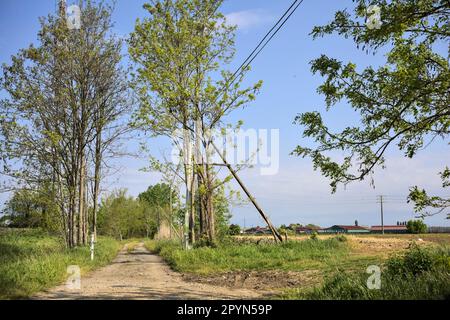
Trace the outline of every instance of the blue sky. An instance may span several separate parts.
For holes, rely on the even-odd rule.
[[[372,188],[367,181],[350,185],[331,196],[328,181],[314,171],[309,160],[295,157],[289,155],[296,145],[310,143],[301,138],[301,128],[292,123],[298,113],[314,110],[324,111],[324,99],[315,91],[323,80],[310,72],[310,61],[324,54],[346,61],[352,61],[360,67],[382,64],[384,59],[382,50],[375,56],[359,51],[351,41],[335,36],[314,40],[308,35],[314,26],[324,24],[331,20],[336,10],[352,6],[352,1],[305,0],[285,26],[254,62],[245,83],[250,84],[262,79],[265,83],[257,100],[242,110],[238,110],[227,120],[233,122],[243,119],[245,128],[265,129],[280,129],[280,169],[278,174],[270,176],[261,176],[256,168],[241,173],[242,178],[254,195],[276,224],[296,222],[318,224],[324,226],[335,224],[352,224],[357,219],[361,225],[379,224],[379,206],[376,202],[376,196],[382,194],[396,198],[405,197],[410,186],[418,185],[438,194],[443,194],[437,174],[448,162],[450,154],[448,145],[440,140],[422,152],[414,159],[405,159],[402,154],[394,150],[389,151],[385,170],[379,170],[374,176],[376,189]],[[247,56],[268,30],[291,4],[291,0],[226,0],[220,10],[232,21],[238,25],[236,36],[236,58],[229,68],[233,71]],[[35,41],[39,25],[38,18],[56,10],[56,0],[0,0],[0,63],[9,63],[11,55]],[[138,170],[146,165],[145,155],[140,159],[120,159],[115,161],[116,166],[121,168],[121,172],[108,179],[105,189],[128,188],[130,194],[135,195],[145,190],[149,184],[156,183],[160,177],[155,173],[144,173]],[[132,31],[136,18],[146,15],[142,7],[144,0],[118,0],[113,18],[116,24],[114,32],[124,37]],[[408,220],[414,216],[410,205],[396,200],[385,203],[385,224],[394,224],[400,220]],[[331,128],[338,130],[355,122],[356,118],[345,104],[341,104],[324,116]],[[240,224],[253,225],[263,224],[256,211],[250,205],[233,207],[233,221]],[[167,140],[149,140],[150,150],[156,155],[167,147]],[[450,225],[450,221],[442,215],[425,219],[429,225]],[[0,195],[2,203],[8,195]],[[129,142],[132,150],[137,143]]]

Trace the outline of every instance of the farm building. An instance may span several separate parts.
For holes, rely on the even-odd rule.
[[[407,226],[405,225],[385,225],[384,228],[384,233],[396,234],[400,234],[407,233]],[[379,234],[382,233],[383,226],[373,226],[370,228],[370,232],[373,233]]]
[[[245,230],[244,233],[247,234],[261,235],[262,234],[271,234],[271,233],[270,229],[266,227],[266,228],[261,227],[257,226],[257,227],[250,228]]]
[[[446,227],[440,226],[442,227],[436,226],[432,226],[428,228],[428,232],[431,233],[450,233],[450,227]]]
[[[312,234],[314,232],[319,232],[317,231],[321,229],[320,228],[308,227],[297,227],[295,230],[296,233],[299,234]]]
[[[370,233],[370,232],[369,228],[359,226],[339,225],[334,225],[334,226],[327,228],[318,230],[317,232],[320,233],[325,233],[336,234],[340,233],[357,234],[365,234]]]

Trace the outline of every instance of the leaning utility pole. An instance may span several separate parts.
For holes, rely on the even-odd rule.
[[[271,222],[268,216],[267,216],[246,187],[245,186],[239,177],[236,172],[226,160],[225,156],[222,153],[217,147],[212,140],[211,143],[217,153],[218,153],[226,167],[227,167],[233,176],[240,186],[262,217],[270,229],[275,240],[275,242],[283,242],[283,238],[278,232]]]

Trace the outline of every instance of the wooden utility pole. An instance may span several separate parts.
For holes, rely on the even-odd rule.
[[[383,195],[381,195],[379,196],[380,200],[380,205],[381,221],[382,233],[384,236],[384,221],[383,204]]]
[[[267,216],[246,187],[245,186],[239,177],[236,172],[226,160],[225,156],[224,156],[214,143],[212,140],[211,143],[217,153],[218,153],[225,165],[229,170],[233,176],[245,193],[260,214],[270,229],[275,240],[275,242],[283,242],[283,238],[276,229],[271,222],[268,216]]]

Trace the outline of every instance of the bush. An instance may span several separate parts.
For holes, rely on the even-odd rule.
[[[312,240],[318,240],[318,233],[314,231],[311,235],[310,238]]]
[[[347,237],[344,235],[339,235],[333,238],[340,242],[347,242]]]
[[[399,257],[394,257],[389,260],[386,265],[387,267],[386,271],[392,276],[401,276],[418,275],[424,272],[432,270],[434,265],[434,259],[436,259],[429,250],[420,249],[416,244],[403,256]]]
[[[229,227],[228,234],[231,235],[239,235],[241,231],[241,230],[240,226],[235,224],[231,224]]]
[[[341,271],[326,279],[322,286],[308,291],[298,291],[287,295],[288,298],[320,300],[318,299],[331,300],[350,299],[354,300],[379,299],[393,300],[408,299],[450,299],[450,251],[448,248],[434,249],[424,249],[414,246],[402,256],[393,257],[388,260],[381,276],[381,290],[368,290],[366,282],[369,275],[365,273],[354,274],[350,273],[345,273]]]
[[[428,228],[427,229],[427,225],[421,220],[409,220],[407,224],[407,229],[409,233],[419,234],[422,233],[426,233]]]

